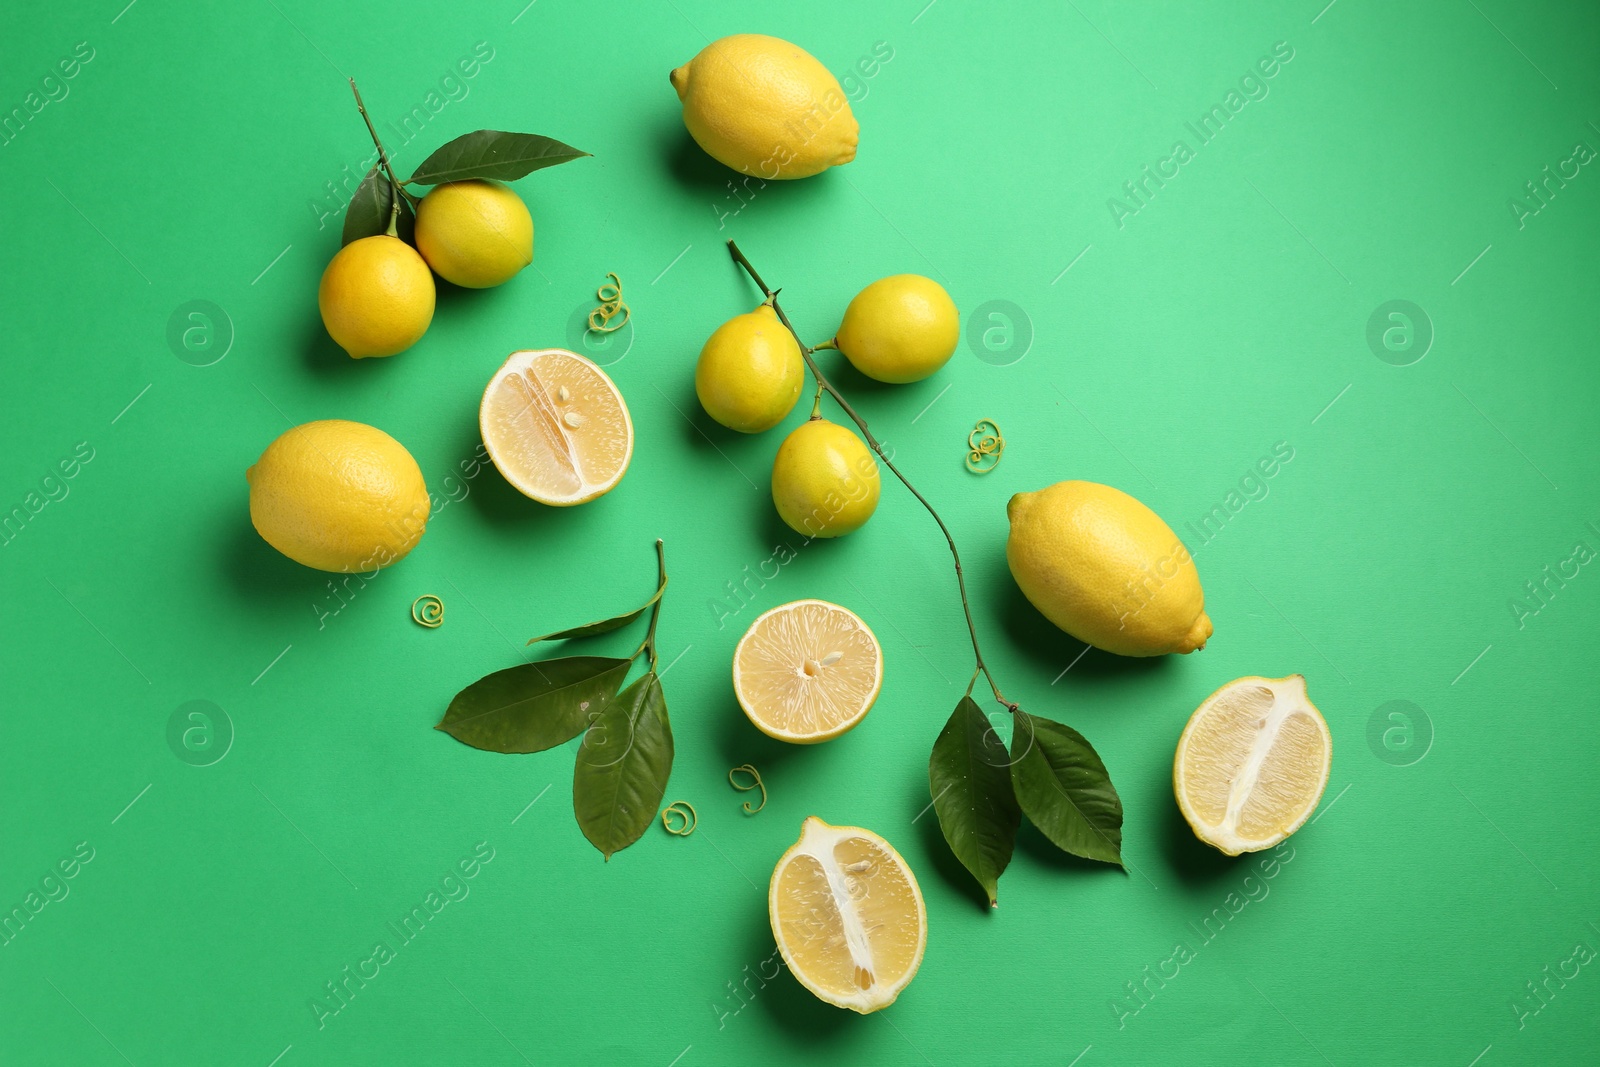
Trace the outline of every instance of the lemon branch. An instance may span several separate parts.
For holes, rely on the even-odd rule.
[[[359,113],[363,119],[376,148],[381,166],[388,179],[391,190],[391,201],[390,220],[388,231],[392,237],[397,233],[400,198],[405,196],[414,200],[403,188],[403,184],[397,179],[384,147],[366,110],[354,78],[349,79]]]
[[[656,632],[664,591],[668,581],[665,563],[663,540],[658,538],[655,543],[658,557],[658,591],[651,604],[651,614],[647,632],[643,642],[630,658],[635,658],[642,652],[648,652],[648,662],[652,672],[656,671],[657,661]]]
[[[986,678],[998,702],[1015,712],[1018,706],[1005,698],[984,661],[968,598],[960,556],[952,535],[938,512],[895,465],[870,430],[866,422],[824,374],[813,356],[814,350],[837,347],[832,340],[815,346],[806,345],[777,301],[778,291],[770,289],[733,240],[726,242],[732,258],[749,275],[795,340],[806,364],[821,391],[825,391],[855,424],[871,448],[896,477],[930,514],[944,536],[952,556],[964,615],[975,657],[975,670],[967,688],[969,696],[980,672]]]

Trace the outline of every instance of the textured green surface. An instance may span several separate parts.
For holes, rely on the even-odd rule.
[[[0,149],[5,345],[2,507],[43,506],[0,549],[6,602],[0,747],[0,905],[9,913],[79,844],[94,857],[0,948],[0,1062],[22,1064],[1147,1064],[1590,1063],[1600,1033],[1600,801],[1594,787],[1597,575],[1580,562],[1600,546],[1594,324],[1599,177],[1587,164],[1521,225],[1507,200],[1600,138],[1600,25],[1577,4],[1478,2],[1223,4],[729,3],[390,5],[101,3],[32,9],[0,35],[0,109],[41,107]],[[969,321],[985,301],[1014,303],[1033,336],[1020,362],[966,345],[938,378],[893,390],[839,375],[966,550],[978,624],[1010,695],[1093,739],[1123,795],[1128,874],[1062,858],[1027,829],[990,913],[926,816],[928,748],[963,688],[968,652],[945,550],[927,516],[894,484],[862,533],[801,549],[722,626],[710,603],[797,539],[774,519],[765,475],[783,430],[748,439],[717,431],[694,405],[691,363],[709,331],[756,300],[720,247],[735,235],[810,337],[826,337],[858,287],[901,270],[940,278]],[[342,73],[353,72],[404,166],[471,128],[531,129],[595,154],[518,183],[537,220],[537,267],[492,292],[442,291],[431,333],[392,361],[350,362],[322,333],[313,294],[341,222],[307,207],[369,152]],[[702,827],[685,840],[658,831],[604,865],[570,814],[571,751],[501,758],[430,729],[458,687],[525,658],[524,638],[630,607],[650,592],[659,535],[674,575],[660,634],[678,755],[667,797],[695,802]],[[1151,663],[1115,661],[1051,631],[1014,590],[1003,564],[1006,498],[1072,476],[1133,491],[1193,542],[1217,636],[1201,654]],[[622,274],[637,331],[613,375],[630,402],[640,445],[625,481],[597,504],[555,512],[520,498],[489,467],[468,483],[445,479],[475,453],[481,385],[511,349],[560,344],[607,269]],[[877,829],[914,865],[927,898],[931,936],[921,974],[892,1009],[867,1019],[825,1008],[769,964],[765,879],[807,814]],[[322,577],[276,556],[249,527],[243,471],[288,424],[332,416],[372,422],[407,444],[442,500],[420,548],[339,607]],[[1170,753],[1188,712],[1220,682],[1297,670],[1331,723],[1337,755],[1322,812],[1270,869],[1209,854],[1189,837],[1169,796]],[[863,135],[858,161],[817,179],[744,192],[687,140],[665,74],[715,36],[754,29],[796,40],[841,75],[882,42],[893,58],[852,84]],[[851,605],[884,640],[886,691],[860,729],[818,749],[780,747],[743,721],[726,680],[732,645],[758,609],[812,595]],[[168,316],[192,299],[219,304],[236,333],[225,359],[196,368],[168,348]],[[1436,335],[1422,361],[1395,367],[1367,347],[1368,316],[1395,298],[1423,307]],[[220,762],[192,767],[168,748],[168,718],[192,699],[224,708],[236,734]],[[1187,130],[1279,42],[1294,54],[1209,144]],[[1281,442],[1294,456],[1205,544],[1190,530]],[[1182,139],[1194,156],[1119,228],[1107,202]],[[1431,748],[1369,746],[1369,719],[1397,699],[1423,711]],[[989,415],[1010,442],[1000,470],[979,480],[961,468],[965,435]],[[463,861],[476,875],[408,944],[390,930]],[[309,1002],[348,965],[379,970],[320,1030]],[[724,773],[748,760],[765,772],[772,801],[747,819]],[[439,80],[479,43],[490,59],[448,99]],[[428,591],[447,602],[443,628],[415,627],[407,606]],[[94,56],[64,87],[40,82],[81,41]],[[388,124],[415,105],[427,123],[409,145]],[[1510,604],[1532,580],[1549,590],[1518,619]],[[75,478],[43,482],[83,442]]]

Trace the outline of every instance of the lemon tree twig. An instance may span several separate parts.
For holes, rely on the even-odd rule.
[[[395,234],[397,227],[400,200],[403,196],[415,203],[415,199],[403,188],[403,184],[397,179],[384,147],[365,107],[354,78],[349,79],[357,106],[376,148],[382,168],[388,179],[392,193],[392,198],[389,230],[391,235]]]
[[[633,655],[637,657],[641,652],[647,652],[649,665],[652,672],[656,671],[657,661],[656,632],[663,596],[658,594],[652,605],[650,621],[645,638]],[[655,543],[658,556],[658,589],[664,591],[668,578],[665,567],[664,542],[658,538]]]
[[[1003,695],[984,660],[966,589],[963,569],[957,546],[945,522],[933,506],[913,485],[888,456],[863,419],[831,381],[825,376],[812,354],[816,349],[836,347],[831,340],[816,346],[809,346],[802,340],[777,300],[779,290],[771,290],[732,239],[727,244],[731,257],[746,272],[761,291],[783,324],[794,337],[806,364],[821,391],[825,391],[855,424],[871,448],[896,477],[930,514],[944,536],[952,556],[964,615],[975,657],[975,670],[967,688],[969,695],[980,673],[986,678],[998,702],[1015,712],[1018,706]]]

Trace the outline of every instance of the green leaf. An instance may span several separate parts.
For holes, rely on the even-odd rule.
[[[536,170],[591,155],[545,136],[489,130],[479,130],[454,139],[432,153],[405,183],[431,185],[474,178],[483,178],[505,181],[516,180]]]
[[[1019,709],[1014,712],[1011,777],[1021,809],[1055,846],[1075,856],[1123,866],[1120,854],[1123,807],[1101,759],[1084,736],[1062,724],[1027,714]]]
[[[635,610],[619,616],[548,634],[529,639],[526,643],[530,645],[541,641],[579,638],[598,635],[614,631],[636,620],[646,611],[659,601],[666,587],[664,580],[653,596],[643,605]]]
[[[928,766],[933,803],[943,834],[953,853],[986,891],[991,907],[997,904],[997,882],[1010,861],[1021,815],[1013,789],[1008,752],[978,704],[969,696],[963,696],[936,740]]]
[[[620,686],[632,660],[606,657],[568,657],[524,664],[490,674],[457,693],[436,728],[475,748],[506,753],[528,753],[546,750],[569,741],[601,714]]]
[[[574,776],[574,812],[584,836],[607,858],[636,841],[654,820],[670,776],[674,747],[663,691],[653,670],[628,686],[607,705],[586,733],[577,755]]]
[[[391,185],[379,166],[374,166],[359,185],[347,208],[341,241],[341,245],[347,245],[356,240],[387,233],[390,217],[393,194]],[[402,195],[396,234],[409,244],[414,244],[415,214],[410,201]]]

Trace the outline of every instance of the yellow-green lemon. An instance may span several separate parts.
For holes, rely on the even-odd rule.
[[[814,418],[792,431],[780,447],[773,466],[772,495],[779,515],[794,530],[809,537],[837,537],[854,531],[864,524],[875,511],[881,490],[876,461],[867,446],[850,430],[824,419]]]
[[[740,172],[768,180],[802,178],[854,160],[860,129],[838,81],[819,61],[795,44],[766,35],[742,34],[722,38],[706,46],[690,62],[672,71],[669,78],[682,103],[685,126],[698,144],[713,158]]]
[[[1007,506],[1011,526],[1006,551],[1012,575],[1028,600],[1055,625],[1085,643],[1123,656],[1147,656],[1190,652],[1203,647],[1213,631],[1196,569],[1187,549],[1161,518],[1139,501],[1115,488],[1086,481],[1063,481],[1040,491],[1014,495]]]
[[[903,274],[877,280],[858,293],[847,308],[834,343],[861,373],[885,383],[907,383],[924,379],[940,369],[952,356],[960,337],[958,310],[945,289],[933,280],[919,275]]]
[[[340,249],[326,267],[319,286],[318,300],[322,318],[330,336],[354,358],[395,355],[415,344],[428,329],[435,307],[435,285],[427,264],[414,248],[394,236],[378,235],[354,241]]]
[[[749,313],[738,315],[720,326],[703,345],[695,371],[695,391],[706,412],[721,425],[743,433],[763,432],[785,419],[800,395],[804,382],[804,367],[798,343],[767,303]]]
[[[461,287],[483,288],[501,285],[533,261],[534,226],[528,208],[514,190],[501,183],[482,178],[440,184],[424,196],[417,210],[415,238],[421,255],[439,276]]]
[[[409,452],[395,439],[371,425],[342,420],[319,420],[291,428],[272,442],[246,474],[252,523],[263,538],[284,555],[308,567],[335,572],[375,571],[406,556],[422,536],[430,513],[430,499],[419,467]]]

